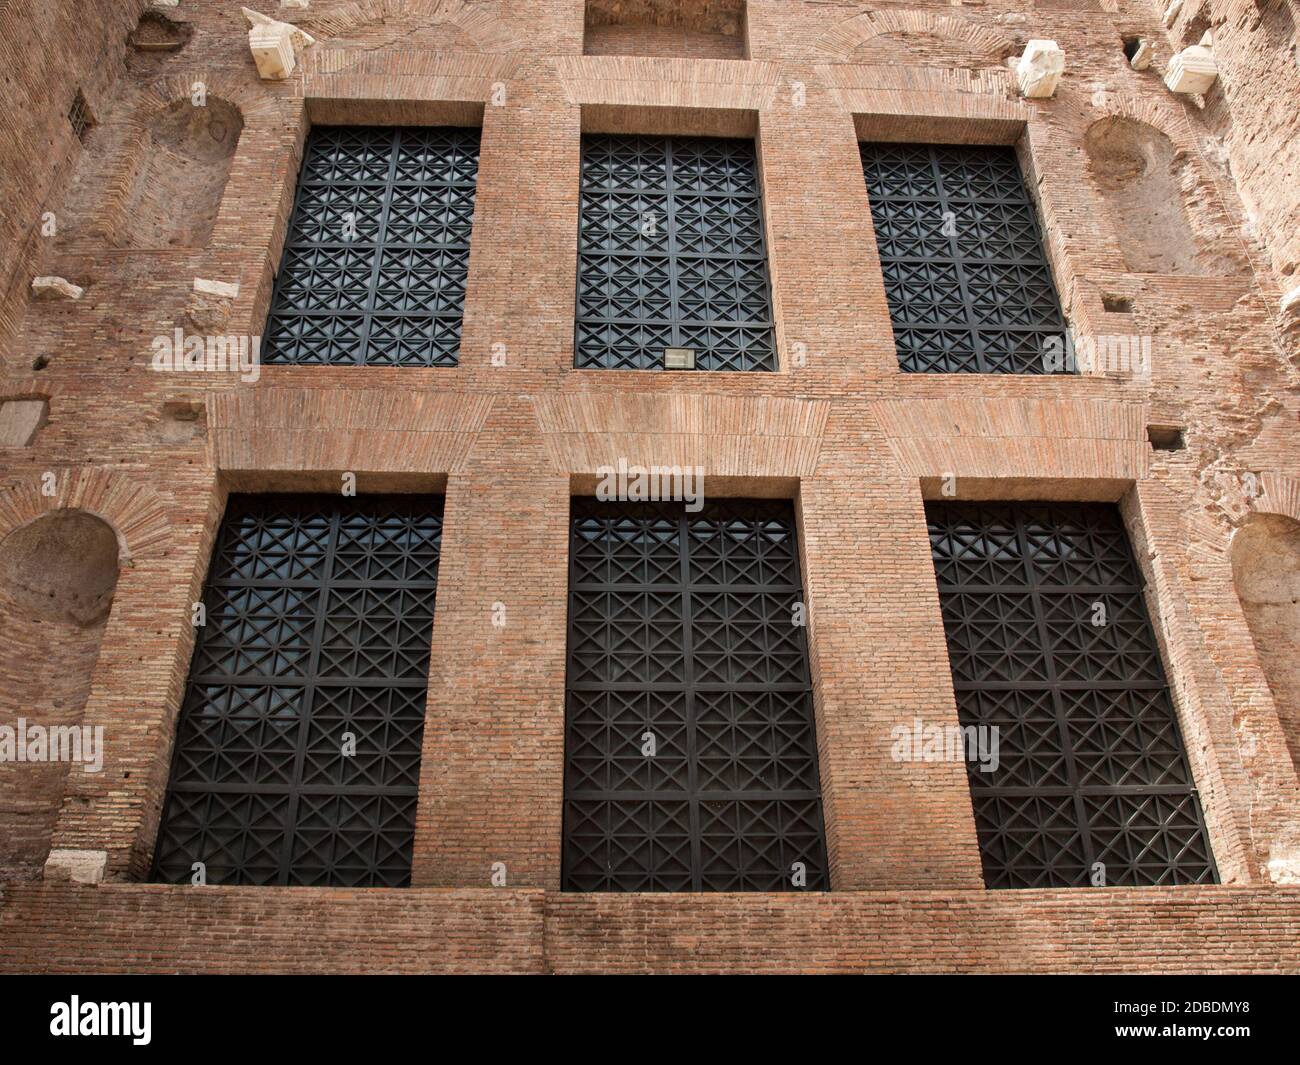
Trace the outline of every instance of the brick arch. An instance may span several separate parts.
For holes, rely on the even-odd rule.
[[[1275,471],[1266,471],[1261,474],[1260,483],[1261,491],[1258,498],[1253,502],[1253,510],[1262,514],[1273,514],[1288,517],[1300,522],[1300,478],[1287,476]]]
[[[63,394],[66,390],[64,385],[48,377],[35,374],[0,376],[0,402],[12,400],[39,399],[50,401],[56,396]]]
[[[133,120],[147,122],[148,117],[177,100],[190,98],[195,82],[203,82],[208,96],[223,100],[236,108],[246,124],[259,115],[279,111],[279,100],[265,92],[260,82],[251,82],[245,78],[233,77],[228,73],[197,66],[173,72],[150,83],[140,95],[131,116]]]
[[[1169,139],[1177,149],[1191,153],[1197,152],[1195,134],[1186,116],[1181,112],[1150,100],[1140,99],[1125,93],[1104,91],[1093,97],[1092,113],[1085,132],[1098,122],[1110,118],[1123,118],[1149,126]]]
[[[41,491],[44,470],[33,468],[20,478],[12,477],[0,487],[0,543],[13,532],[59,510],[80,510],[100,519],[111,527],[119,542],[119,565],[130,566],[136,558],[150,556],[166,543],[171,529],[166,500],[151,487],[131,475],[102,467],[56,467],[47,471],[56,474],[55,495],[46,497]]]
[[[514,27],[498,16],[495,3],[470,3],[466,0],[390,0],[382,9],[371,3],[359,2],[349,3],[322,14],[310,14],[297,23],[318,37],[346,38],[354,35],[354,31],[379,24],[387,26],[405,22],[421,26],[447,24],[458,30],[472,41],[482,52],[502,52],[520,50],[526,43]],[[394,29],[394,39],[404,31]]]
[[[1000,33],[948,16],[926,11],[869,12],[844,20],[825,33],[816,44],[822,53],[849,62],[857,52],[882,37],[896,35],[913,38],[928,36],[950,43],[973,58],[996,63],[1017,46],[1012,39]]]

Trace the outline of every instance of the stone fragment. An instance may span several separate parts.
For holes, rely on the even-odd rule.
[[[180,444],[202,438],[207,434],[204,425],[206,409],[203,401],[198,399],[181,399],[162,403],[160,426],[163,442],[170,444]]]
[[[62,277],[54,276],[41,276],[33,278],[31,286],[34,298],[46,300],[61,299],[77,300],[81,298],[85,290]]]
[[[280,0],[280,7],[286,8],[308,9],[310,5],[310,0]]]
[[[37,433],[46,424],[48,412],[48,402],[43,399],[14,399],[0,403],[0,447],[26,447],[32,443]]]
[[[1065,54],[1053,40],[1031,39],[1015,68],[1020,92],[1024,97],[1034,99],[1050,98],[1054,93],[1065,68]]]
[[[1173,56],[1165,76],[1165,84],[1173,92],[1184,94],[1202,94],[1210,89],[1217,77],[1217,66],[1211,50],[1212,36],[1208,31],[1199,44],[1189,46]]]
[[[1284,857],[1280,858],[1271,858],[1267,865],[1268,875],[1273,883],[1280,886],[1295,886],[1300,885],[1300,858],[1292,857]]]
[[[199,278],[194,278],[193,283],[193,289],[195,293],[233,299],[238,296],[239,286],[238,282],[229,283]]]
[[[1181,11],[1185,0],[1173,0],[1166,9],[1162,21],[1163,26],[1167,28],[1173,25]]]
[[[107,851],[93,850],[54,849],[50,851],[44,867],[44,879],[70,881],[86,884],[97,884],[102,881],[107,865]]]
[[[1297,286],[1282,296],[1280,303],[1280,310],[1285,315],[1289,315],[1300,317],[1300,286]]]
[[[242,12],[249,24],[249,45],[258,70],[259,76],[265,80],[283,80],[291,75],[296,65],[296,49],[314,44],[316,39],[296,26],[275,20],[247,8],[241,8]]]
[[[1151,63],[1153,52],[1151,42],[1145,39],[1140,39],[1134,53],[1130,59],[1130,65],[1133,70],[1140,71],[1148,69]]]

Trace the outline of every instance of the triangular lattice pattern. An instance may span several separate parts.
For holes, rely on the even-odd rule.
[[[1023,182],[1013,149],[1001,147],[864,143],[860,148],[900,366],[906,372],[1061,373],[1048,356],[1056,354],[1048,340],[1064,342],[1065,323],[1042,246],[1036,214]]]
[[[398,127],[314,127],[308,137],[294,209],[266,329],[263,357],[265,362],[305,364],[348,363],[400,366],[455,366],[458,360],[480,139],[477,129]]]
[[[1113,505],[930,503],[927,515],[960,723],[997,729],[999,763],[992,773],[967,762],[986,885],[991,888],[1088,886],[1098,862],[1108,886],[1215,882],[1217,877],[1200,807],[1124,527]]]
[[[176,739],[171,778],[156,849],[154,879],[186,883],[195,862],[205,863],[208,883],[403,886],[409,879],[442,521],[442,499],[408,497],[267,496],[232,497],[217,540],[204,599],[207,623],[199,629]]]
[[[678,504],[619,504],[575,499],[572,512],[563,881],[567,891],[791,891],[794,865],[803,862],[811,891],[828,887],[805,633],[793,608],[803,600],[792,506],[782,501],[725,501],[691,514]]]
[[[694,348],[697,368],[708,370],[776,370],[776,357],[755,150],[751,141],[684,137],[588,135],[583,137],[575,365],[580,368],[662,369],[664,347]]]

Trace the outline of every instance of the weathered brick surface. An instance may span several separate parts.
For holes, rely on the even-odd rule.
[[[158,885],[106,885],[95,888],[48,884],[6,887],[0,915],[0,972],[309,973],[513,973],[1042,972],[1274,973],[1300,970],[1300,943],[1294,933],[1300,914],[1300,892],[1295,889],[1113,889],[1102,892],[1072,891],[846,892],[795,897],[763,895],[576,895],[529,890],[195,888]]]
[[[23,828],[0,822],[11,875],[31,879],[46,847],[108,851],[110,884],[98,890],[7,885],[0,907],[6,968],[257,968],[523,969],[678,968],[1298,968],[1296,895],[1274,882],[1300,866],[1300,788],[1290,750],[1300,712],[1270,657],[1295,656],[1295,640],[1255,640],[1233,579],[1233,537],[1264,514],[1300,521],[1298,325],[1278,318],[1279,296],[1295,285],[1296,241],[1294,2],[1189,2],[1168,34],[1147,0],[1073,4],[749,0],[739,60],[721,22],[657,22],[647,38],[616,22],[644,5],[609,3],[591,40],[582,0],[316,0],[308,10],[267,9],[318,37],[287,82],[258,81],[237,5],[188,0],[166,13],[194,31],[179,52],[133,53],[125,43],[142,2],[6,5],[0,193],[0,399],[48,399],[48,420],[29,447],[0,449],[0,538],[59,506],[88,510],[117,531],[124,563],[103,634],[53,639],[15,615],[1,619],[0,722],[47,713],[106,727],[104,772],[0,777],[0,812],[22,809]],[[544,952],[540,893],[559,888],[567,498],[615,460],[704,465],[708,491],[795,497],[811,613],[810,650],[833,887],[843,898],[548,898]],[[332,489],[349,470],[364,490],[445,491],[447,513],[410,892],[185,891],[137,886],[151,855],[192,636],[190,618],[228,490]],[[1181,891],[984,893],[968,790],[960,766],[890,760],[891,724],[956,718],[921,504],[952,474],[961,497],[1107,499],[1123,504],[1225,887]],[[482,148],[460,365],[452,370],[265,366],[256,385],[225,375],[151,372],[151,339],[200,318],[229,333],[262,333],[304,138],[312,122],[482,123]],[[580,137],[583,130],[753,135],[758,143],[780,359],[776,374],[656,374],[572,369]],[[859,137],[1014,144],[1040,210],[1056,283],[1075,332],[1152,337],[1151,379],[1101,372],[1063,379],[900,375],[856,146]],[[166,168],[152,154],[179,134],[168,118],[199,84],[243,122],[233,156]],[[1126,255],[1125,210],[1153,188],[1182,198],[1175,233],[1192,259]],[[1170,95],[1160,73],[1201,19],[1215,31],[1222,78],[1203,100]],[[1022,101],[1004,64],[1033,36],[1058,40],[1069,65],[1054,99]],[[78,302],[30,302],[34,274],[61,274],[87,289]],[[63,115],[80,85],[97,122],[81,146]],[[1169,180],[1110,187],[1147,148]],[[1144,74],[1127,68],[1120,35],[1152,38],[1156,63]],[[235,299],[194,305],[193,278],[240,284]],[[1147,425],[1184,427],[1184,451],[1152,451]],[[497,860],[509,869],[505,894],[481,893]],[[59,708],[37,669],[65,679]],[[44,211],[54,211],[61,236],[41,236]],[[507,627],[490,625],[492,603],[506,604]]]
[[[543,891],[444,890],[195,888],[160,885],[114,885],[95,888],[49,884],[6,888],[0,915],[0,971],[59,973],[177,972],[182,973],[534,973],[543,972]]]

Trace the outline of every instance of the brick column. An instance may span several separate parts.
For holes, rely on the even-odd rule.
[[[958,724],[920,487],[897,468],[867,409],[843,404],[828,422],[817,474],[801,484],[800,507],[807,590],[812,612],[810,639],[820,762],[833,890],[983,887],[969,789],[963,763],[893,760],[894,727],[912,730],[915,721],[944,728]]]
[[[564,682],[567,599],[568,478],[546,463],[530,398],[500,397],[465,467],[449,477],[434,631],[412,878],[415,886],[487,887],[493,863],[504,862],[508,887],[559,887],[564,736]]]
[[[147,874],[167,783],[175,726],[194,641],[190,608],[199,599],[224,495],[205,479],[204,484],[187,486],[192,496],[174,514],[167,544],[136,559],[120,573],[81,725],[103,729],[103,769],[94,775],[74,766],[67,778],[62,807],[51,839],[51,850],[80,850],[107,853],[106,879],[141,879]]]

